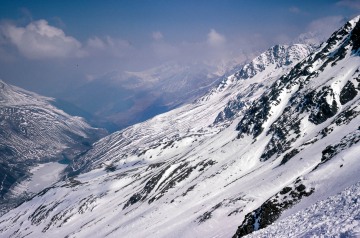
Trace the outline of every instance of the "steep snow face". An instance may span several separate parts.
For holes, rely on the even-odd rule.
[[[1,198],[16,181],[19,178],[27,174],[27,168],[38,163],[63,159],[64,156],[70,159],[75,156],[79,152],[89,148],[91,143],[103,135],[105,135],[104,131],[92,128],[81,118],[77,117],[73,117],[54,107],[50,103],[52,99],[40,96],[34,93],[29,92],[14,86],[9,85],[0,80],[0,162],[1,166],[0,171],[0,196]]]
[[[97,142],[92,149],[76,160],[72,167],[74,172],[83,172],[76,176],[53,185],[3,216],[0,220],[0,231],[4,236],[119,237],[219,237],[242,236],[267,226],[282,216],[288,216],[336,193],[360,180],[358,159],[360,135],[360,117],[359,71],[360,59],[354,38],[358,19],[354,19],[337,32],[315,52],[302,60],[306,47],[295,46],[300,62],[291,61],[290,48],[275,47],[243,68],[243,72],[228,77],[206,95],[195,102],[108,136]],[[230,104],[234,106],[228,118],[219,114],[226,114]],[[277,59],[276,54],[285,56]]]

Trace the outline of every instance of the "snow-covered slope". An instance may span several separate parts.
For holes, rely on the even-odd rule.
[[[360,237],[360,183],[358,182],[340,193],[323,200],[319,201],[315,204],[292,215],[284,218],[265,229],[257,231],[247,237],[261,238],[274,237],[282,238],[283,237],[342,237]]]
[[[114,163],[119,160],[129,162],[133,160],[139,161],[134,155],[143,153],[150,148],[158,147],[162,144],[171,143],[175,140],[181,140],[185,138],[197,136],[206,138],[210,137],[229,125],[237,114],[241,114],[249,104],[249,103],[261,95],[271,84],[300,60],[306,56],[311,52],[312,48],[306,45],[295,45],[291,46],[276,46],[271,48],[249,63],[244,66],[242,70],[222,80],[219,85],[213,88],[210,92],[196,100],[195,102],[155,117],[143,123],[137,124],[119,132],[114,133],[96,143],[93,150],[77,160],[78,163],[74,163],[74,170],[81,169],[89,170],[104,162],[110,163]],[[133,156],[125,160],[121,154],[127,154]],[[234,104],[238,106],[235,108],[228,106]],[[89,164],[91,168],[84,166],[84,163]],[[231,115],[227,112],[231,110]]]
[[[133,182],[133,186],[128,186],[128,195],[120,193],[118,198],[111,196],[107,199],[115,199],[127,207],[138,202],[147,200],[155,186],[162,184],[157,199],[164,195],[169,203],[176,197],[182,198],[184,193],[189,193],[196,187],[205,188],[218,179],[216,174],[231,168],[231,164],[235,162],[232,157],[237,153],[237,145],[244,143],[235,140],[237,133],[235,129],[236,124],[230,123],[245,110],[251,102],[260,96],[271,84],[300,60],[310,53],[311,48],[305,45],[294,45],[292,46],[275,46],[265,52],[248,64],[239,72],[226,78],[216,87],[203,97],[194,102],[145,122],[113,134],[97,142],[91,150],[79,158],[72,164],[73,172],[89,172],[72,179],[59,186],[66,190],[74,188],[79,192],[61,191],[56,184],[56,191],[64,194],[56,194],[52,199],[60,199],[71,194],[72,198],[65,198],[70,202],[61,209],[68,212],[73,209],[77,210],[78,202],[85,198],[84,205],[88,203],[89,194],[85,190],[90,189],[95,202],[99,194],[96,192],[100,187],[109,188],[100,193],[114,193],[118,188],[117,181],[110,178],[125,177],[122,183]],[[201,213],[207,214],[208,207],[204,207],[189,219],[185,219],[184,223],[180,223],[181,227],[193,222],[201,224],[208,218],[200,219]],[[214,202],[222,198],[213,198],[218,196],[216,191],[202,189],[203,196],[210,194],[206,200]],[[231,181],[233,171],[229,170],[223,174],[225,180],[216,185],[220,187]],[[231,108],[232,116],[225,113],[230,103],[244,104],[244,107]],[[190,175],[195,180],[179,190],[177,183],[183,180],[188,181]],[[174,188],[178,191],[169,198],[167,191]],[[186,206],[192,215],[193,203],[189,201]],[[125,220],[137,218],[137,213],[127,216]],[[146,189],[139,195],[135,192],[145,185]],[[220,149],[228,144],[228,151]],[[85,189],[85,184],[92,185]],[[197,194],[190,193],[192,198]],[[146,180],[139,179],[142,175]],[[150,232],[144,229],[144,234]],[[144,209],[148,209],[145,202]],[[240,163],[246,163],[247,159]],[[39,198],[35,197],[31,202]],[[81,181],[83,175],[85,180]],[[165,205],[162,209],[167,209]]]
[[[92,149],[75,160],[72,167],[75,176],[52,186],[3,216],[0,220],[0,232],[6,236],[47,237],[51,236],[74,237],[239,237],[271,224],[281,216],[290,215],[332,195],[360,180],[358,159],[360,134],[359,121],[360,104],[359,83],[360,73],[359,40],[360,24],[357,17],[343,27],[318,49],[307,57],[311,49],[303,45],[277,46],[259,56],[237,73],[228,77],[206,95],[192,103],[108,136],[95,143]]]
[[[285,209],[298,209],[291,207],[304,197],[310,196],[303,205],[308,205],[319,199],[323,199],[358,181],[360,168],[356,162],[360,148],[357,144],[360,140],[359,114],[360,110],[359,84],[360,80],[360,59],[359,55],[360,39],[360,29],[359,16],[337,31],[315,52],[282,77],[265,93],[255,102],[240,121],[237,128],[239,131],[238,138],[252,138],[255,144],[265,141],[260,157],[260,161],[278,165],[273,168],[278,174],[279,178],[293,178],[293,182],[274,194],[255,210],[247,214],[242,224],[237,230],[235,238],[265,227],[277,219]]]
[[[0,196],[1,198],[18,179],[28,174],[28,168],[39,163],[62,160],[66,157],[71,160],[76,154],[89,148],[92,142],[104,135],[104,131],[90,127],[82,118],[71,116],[58,109],[51,105],[52,99],[38,95],[0,81],[0,183]]]

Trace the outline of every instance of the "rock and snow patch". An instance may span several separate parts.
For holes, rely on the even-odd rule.
[[[247,236],[256,238],[265,237],[336,237],[360,237],[360,181],[338,194],[318,202],[311,206],[292,215],[285,217],[268,227],[253,233]]]

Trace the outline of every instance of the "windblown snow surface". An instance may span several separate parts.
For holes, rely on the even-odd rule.
[[[70,166],[76,176],[54,184],[0,218],[0,233],[5,237],[229,237],[241,237],[268,226],[283,216],[288,217],[316,203],[340,192],[360,180],[359,146],[360,134],[360,99],[359,88],[360,74],[359,39],[360,25],[356,17],[336,32],[314,52],[307,45],[276,46],[263,53],[236,73],[226,78],[206,95],[187,105],[110,135],[95,143],[92,149],[75,160]],[[356,234],[356,230],[350,228],[346,231]]]

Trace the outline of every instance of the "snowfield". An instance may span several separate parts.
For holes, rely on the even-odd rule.
[[[32,175],[24,181],[17,184],[12,189],[13,195],[20,195],[24,193],[31,194],[36,194],[45,188],[49,187],[54,183],[59,181],[61,177],[61,174],[67,166],[66,164],[62,164],[55,162],[40,164],[30,169],[29,173]]]

